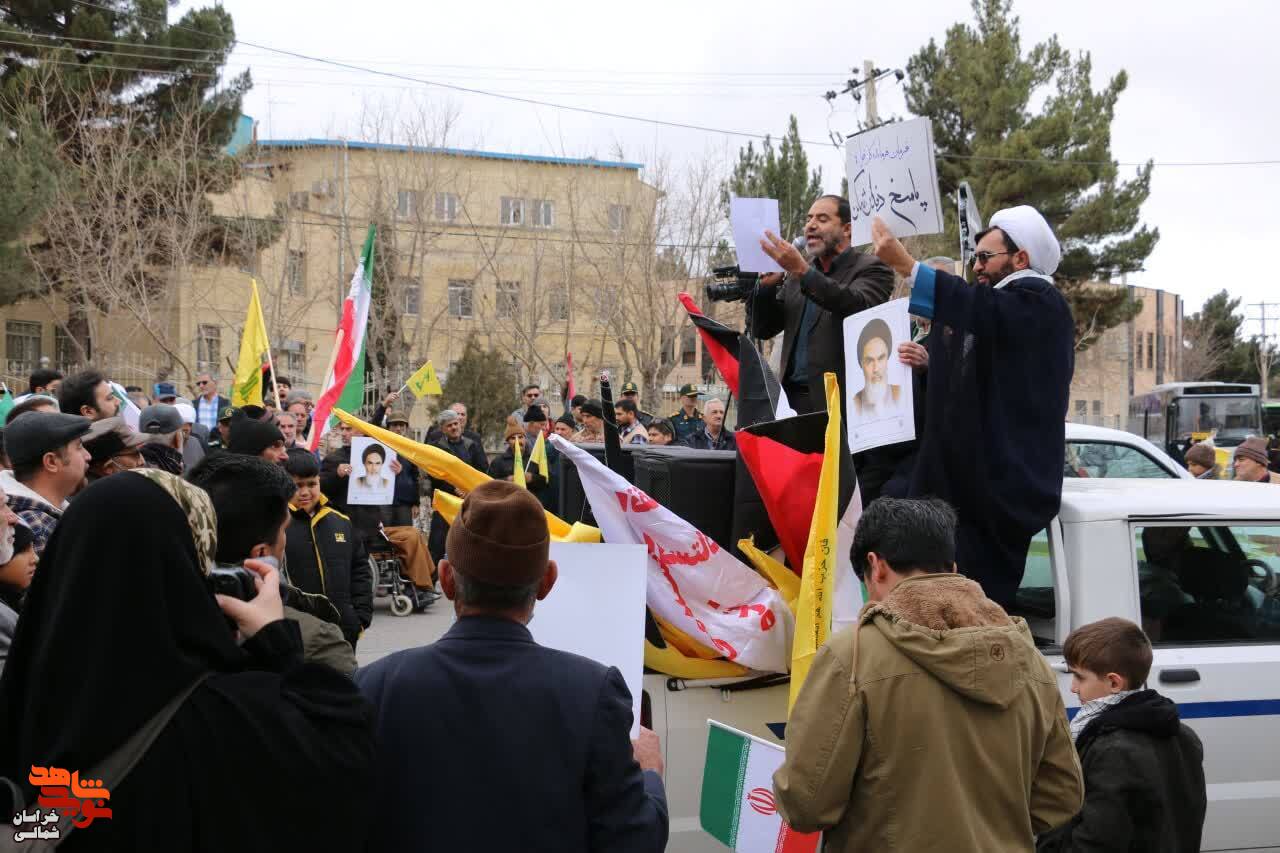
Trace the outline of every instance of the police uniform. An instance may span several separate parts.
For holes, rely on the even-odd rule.
[[[208,449],[225,449],[223,442],[221,431],[216,428],[210,431],[208,442]],[[218,424],[234,419],[239,413],[239,409],[233,406],[226,406],[220,411],[219,415]]]
[[[692,415],[687,415],[682,407],[669,418],[675,433],[673,443],[682,444],[691,436],[705,429],[705,422],[701,411],[695,407]],[[699,393],[693,384],[686,384],[679,389],[679,396],[684,397]]]
[[[646,430],[655,418],[654,414],[638,409],[637,410],[637,418],[641,426]],[[622,398],[626,400],[626,395],[630,393],[639,394],[637,383],[632,382],[628,382],[623,385],[621,390]]]

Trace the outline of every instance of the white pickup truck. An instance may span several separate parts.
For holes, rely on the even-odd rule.
[[[1033,543],[1015,612],[1027,618],[1041,651],[1060,674],[1060,688],[1070,714],[1078,707],[1061,655],[1061,644],[1072,629],[1107,616],[1122,616],[1144,625],[1156,648],[1149,684],[1177,702],[1184,720],[1196,730],[1204,744],[1209,807],[1203,834],[1203,850],[1280,851],[1280,489],[1258,484],[1196,481],[1170,470],[1163,479],[1105,479],[1088,476],[1066,479],[1060,514]],[[786,716],[786,684],[706,685],[647,674],[644,685],[652,703],[653,725],[663,739],[672,826],[669,850],[687,853],[725,849],[699,829],[698,806],[708,717],[773,741]]]

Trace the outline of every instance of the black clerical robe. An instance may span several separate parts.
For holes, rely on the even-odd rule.
[[[1068,303],[1051,281],[1037,274],[1014,274],[999,287],[970,285],[961,278],[917,264],[910,308],[912,314],[933,319],[925,423],[910,489],[912,497],[936,496],[953,504],[959,517],[957,560],[960,572],[980,582],[989,597],[1009,608],[1022,578],[1029,542],[1057,514],[1060,505],[1065,449],[1065,421],[1074,366],[1074,324]]]

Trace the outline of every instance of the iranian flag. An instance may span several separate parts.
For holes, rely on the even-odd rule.
[[[370,223],[359,263],[354,273],[348,294],[344,301],[330,368],[326,374],[324,384],[312,415],[312,427],[308,443],[311,450],[317,450],[323,437],[329,430],[332,410],[337,406],[349,412],[357,412],[363,404],[365,372],[364,342],[371,299],[374,245],[376,226]]]
[[[742,853],[815,853],[821,833],[800,834],[791,829],[778,812],[772,792],[772,775],[783,762],[785,754],[782,748],[709,719],[709,732],[701,795],[700,820],[703,829],[732,850]]]

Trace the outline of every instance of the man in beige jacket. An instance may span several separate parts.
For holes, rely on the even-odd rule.
[[[1032,851],[1035,835],[1068,821],[1082,807],[1082,776],[1055,677],[1034,645],[1027,624],[985,597],[978,584],[954,573],[956,513],[944,502],[882,498],[866,508],[850,551],[855,572],[866,582],[869,600],[856,625],[837,633],[819,650],[786,727],[786,761],[773,777],[777,807],[795,830],[825,832],[825,851]]]

